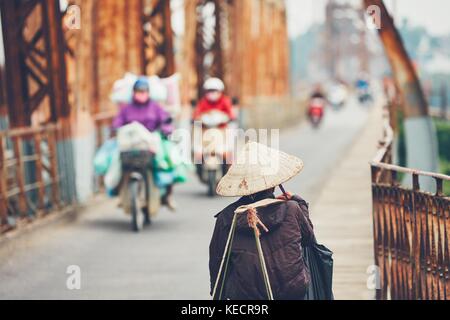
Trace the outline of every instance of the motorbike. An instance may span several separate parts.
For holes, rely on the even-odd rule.
[[[153,168],[155,161],[155,153],[158,148],[159,143],[158,136],[150,132],[139,123],[133,123],[120,129],[118,135],[118,141],[120,156],[121,175],[119,187],[119,194],[121,198],[121,205],[124,211],[131,216],[131,226],[133,231],[138,232],[142,230],[145,226],[151,224],[151,217],[157,215],[161,203],[160,190],[155,183],[153,173]]]
[[[373,100],[372,95],[369,88],[358,88],[357,93],[359,103],[363,105],[369,105]]]
[[[231,122],[229,117],[221,111],[214,110],[202,115],[200,120],[202,124],[201,146],[202,145],[201,151],[194,155],[197,161],[196,167],[197,169],[197,174],[201,182],[207,185],[208,189],[207,195],[214,198],[215,194],[215,190],[218,182],[227,172],[229,167],[227,160],[230,156],[230,151],[226,144],[226,127]]]
[[[151,204],[151,199],[155,197],[159,199],[159,190],[153,184],[152,166],[153,162],[154,154],[148,151],[127,151],[120,154],[122,166],[123,178],[121,194],[123,208],[127,214],[131,214],[131,225],[133,231],[138,232],[146,225],[151,224],[151,215],[155,209]]]
[[[345,85],[339,84],[338,85],[334,85],[331,89],[328,95],[328,100],[333,109],[338,110],[342,108],[345,104],[346,103],[348,94]]]
[[[308,109],[308,115],[310,122],[314,128],[318,128],[321,123],[323,116],[324,116],[325,100],[321,98],[313,98],[310,103]]]
[[[373,99],[370,84],[367,80],[363,79],[359,79],[356,83],[356,93],[358,100],[361,105],[367,105],[373,102]]]

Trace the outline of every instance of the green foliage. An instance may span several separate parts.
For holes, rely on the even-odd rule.
[[[441,171],[443,174],[450,175],[450,161],[442,158],[440,160]],[[450,182],[446,182],[444,181],[443,189],[444,189],[443,191],[445,195],[450,196]]]
[[[450,162],[450,121],[440,120],[435,120],[435,124],[437,132],[439,144],[439,148],[440,154],[441,159]]]
[[[436,126],[439,144],[440,160],[441,173],[448,175],[450,175],[450,121],[440,120],[435,120],[435,124]],[[450,182],[444,182],[444,194],[450,195]]]
[[[450,121],[435,119],[434,121],[437,133],[439,153],[441,161],[450,162]],[[398,150],[399,164],[402,166],[406,166],[406,147],[405,134],[402,116],[399,114],[399,129],[398,146]],[[443,174],[446,172],[441,170]],[[447,168],[445,165],[444,163],[444,167]]]
[[[398,149],[398,159],[399,165],[405,167],[407,166],[406,151],[406,144],[405,131],[403,119],[403,115],[400,111],[398,114],[398,124],[397,122],[398,128],[398,143],[397,141]]]
[[[450,175],[450,121],[443,120],[439,119],[435,119],[434,122],[436,128],[437,134],[439,151],[440,163],[440,172],[446,175]],[[403,122],[403,118],[401,114],[399,114],[398,119],[399,119],[398,126],[399,130],[398,141],[398,158],[400,166],[407,166],[406,159],[406,145],[404,127]],[[446,195],[450,195],[450,183],[446,182],[444,185],[444,192]]]

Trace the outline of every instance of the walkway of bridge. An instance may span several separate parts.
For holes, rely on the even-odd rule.
[[[377,142],[382,137],[382,113],[381,107],[373,110],[364,128],[355,140],[347,154],[336,164],[336,168],[327,181],[318,199],[312,207],[312,211],[318,239],[329,246],[334,253],[335,266],[334,271],[334,290],[335,298],[348,300],[375,299],[375,292],[367,287],[368,274],[367,269],[374,264],[373,252],[371,176],[370,168],[368,163],[376,153]]]

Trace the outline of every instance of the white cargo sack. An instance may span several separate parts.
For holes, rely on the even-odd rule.
[[[121,164],[120,155],[118,152],[115,152],[113,156],[112,155],[111,163],[106,174],[104,178],[104,184],[108,191],[109,190],[113,190],[119,186],[121,180],[122,174],[122,168]]]
[[[130,73],[126,73],[124,78],[118,80],[113,84],[113,88],[111,93],[110,98],[113,103],[120,104],[126,104],[131,103],[132,99],[133,91],[133,87],[138,78],[138,76],[134,74]]]
[[[167,91],[167,99],[161,103],[164,107],[166,111],[168,111],[175,119],[181,111],[181,98],[180,85],[181,77],[179,73],[177,73],[167,78],[160,79],[161,82],[165,87]]]
[[[150,86],[150,95],[151,99],[162,104],[165,104],[167,100],[168,96],[168,91],[165,85],[158,76],[152,76],[147,78]]]
[[[181,99],[180,84],[181,78],[180,74],[177,73],[167,78],[160,78],[157,76],[146,77],[149,83],[150,89],[150,96],[152,100],[157,102],[168,112],[175,118],[181,112]],[[118,80],[114,83],[110,98],[113,103],[120,104],[128,104],[132,102],[133,87],[136,81],[140,78],[138,75],[131,73],[126,73],[124,77]]]
[[[147,130],[147,128],[140,123],[136,122],[132,123],[122,127],[118,131],[117,137],[118,147],[120,152],[135,151],[150,151],[155,154],[159,153],[161,149],[161,139],[159,134],[154,134]]]
[[[137,80],[142,77],[132,73],[126,73],[124,77],[118,80],[114,83],[110,98],[113,103],[122,104],[127,104],[132,102],[133,90],[134,85]],[[150,95],[151,99],[160,103],[165,104],[168,98],[168,89],[163,81],[159,77],[155,76],[146,77],[150,87]]]

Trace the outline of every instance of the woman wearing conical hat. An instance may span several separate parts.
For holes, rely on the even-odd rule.
[[[305,263],[302,247],[312,242],[314,238],[313,227],[308,215],[308,204],[298,196],[285,193],[277,199],[274,195],[275,188],[283,183],[291,179],[303,169],[303,163],[300,159],[282,152],[254,142],[249,142],[238,155],[236,161],[218,184],[217,191],[219,195],[230,197],[242,197],[216,215],[216,223],[210,246],[210,259],[209,263],[212,299],[233,300],[300,300],[304,298],[310,282],[310,275]]]

